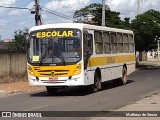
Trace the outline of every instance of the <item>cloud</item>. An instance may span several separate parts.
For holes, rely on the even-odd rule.
[[[13,5],[11,6],[15,5],[17,0],[1,0],[0,2],[0,6],[10,6]],[[1,14],[7,11],[7,10],[8,9],[0,8],[0,12]]]
[[[90,2],[91,4],[91,0],[53,0],[49,2],[44,6],[44,7],[48,9],[50,9],[57,12],[62,13],[62,14],[70,17],[71,18],[72,18],[75,11],[78,10],[83,7],[89,4]]]
[[[132,17],[133,19],[134,15],[133,13],[136,13],[136,7],[137,9],[136,4],[136,0],[112,0],[108,3],[105,3],[112,9],[110,10],[116,11],[121,13],[121,17]]]
[[[9,9],[5,8],[0,8],[0,13],[3,14],[4,12],[8,14],[6,15],[14,15],[14,16],[26,14],[27,16],[27,13],[30,13],[30,11],[26,9],[13,9],[15,8],[11,9],[13,8]],[[34,7],[34,1],[33,1],[29,3],[27,4],[29,5],[21,6],[17,6],[18,0],[2,0],[4,1],[0,1],[0,5],[8,7],[8,6],[12,6],[10,7],[15,6],[25,8],[31,9],[31,11]]]
[[[148,11],[146,10],[153,9],[160,10],[160,6],[159,8],[160,5],[160,1],[158,0],[143,0],[143,2],[141,4],[141,12]]]
[[[90,0],[51,0],[53,1],[49,2],[44,6],[48,8],[48,9],[57,10],[59,11],[59,9],[64,11],[65,8],[65,12],[67,10],[72,11],[76,10],[88,4],[89,2],[90,4]]]
[[[6,25],[6,21],[2,20],[0,20],[0,27],[2,27]]]
[[[15,4],[17,0],[1,0],[0,3],[0,5],[11,5]]]
[[[34,5],[35,5],[34,1],[30,3],[26,6],[26,8],[33,9],[34,9]]]
[[[130,17],[132,20],[137,14],[137,0],[111,0],[109,1],[110,2],[106,1],[107,6],[108,4],[109,6],[111,9],[111,10],[116,11],[121,13],[121,17],[123,18],[126,17]],[[146,11],[150,9],[153,9],[160,10],[159,6],[160,4],[159,5],[159,0],[140,0],[140,11],[138,12],[143,13]]]
[[[22,11],[23,10],[16,9],[12,9],[14,10],[9,10],[11,11],[7,14],[10,15],[17,15],[15,16],[20,15],[21,15]]]

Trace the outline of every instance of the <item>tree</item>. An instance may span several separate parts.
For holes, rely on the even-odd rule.
[[[13,44],[12,42],[9,46],[9,50],[14,51],[26,51],[27,45],[26,39],[26,35],[27,35],[29,30],[26,28],[23,30],[21,30],[15,31],[14,35]]]
[[[80,10],[75,11],[74,16],[73,14],[73,18],[76,20],[74,22],[86,23],[91,24],[99,25],[99,26],[101,25],[102,15],[102,4],[98,3],[93,3],[89,5],[84,7],[85,8],[81,8]],[[105,14],[106,18],[105,19],[106,26],[111,27],[119,27],[117,28],[121,27],[121,21],[119,16],[120,14],[119,12],[111,11],[109,7],[106,4],[105,11],[106,9]]]
[[[124,29],[128,29],[132,30],[131,25],[131,23],[130,18],[126,17],[125,16],[124,20],[121,21],[121,28]]]
[[[156,38],[159,38],[160,36],[160,12],[158,11],[152,10],[150,10],[148,11],[143,14],[138,15],[132,22],[131,25],[132,29],[133,28],[135,36],[136,50],[141,51],[148,51],[156,48],[157,47],[156,44],[157,43]]]

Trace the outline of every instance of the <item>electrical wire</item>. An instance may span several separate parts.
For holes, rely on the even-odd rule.
[[[30,1],[27,0],[27,2],[23,4],[18,5],[18,7],[21,6],[25,6],[33,2],[34,2],[34,0],[30,0]]]
[[[60,16],[59,17],[71,20],[74,20],[70,17],[65,15],[58,12],[52,10],[44,7],[43,6],[39,6],[41,7],[41,11],[44,11],[48,13],[52,14],[56,16]],[[30,10],[32,13],[32,9],[31,9],[24,7],[10,6],[0,6],[0,8],[4,8],[13,9],[23,9]],[[33,0],[31,1],[29,1],[29,3],[33,2]]]
[[[54,13],[43,9],[43,11],[47,12],[54,15],[58,16],[63,18],[73,20],[71,18],[67,18],[65,17]]]
[[[4,8],[13,9],[11,8],[18,9],[24,9],[32,11],[31,9],[23,7],[14,7],[8,6],[10,7],[4,6],[0,6],[0,8]]]
[[[59,7],[59,5],[55,3],[53,4],[51,4],[57,7]],[[52,1],[49,0],[44,0],[50,2]]]
[[[48,11],[53,12],[56,14],[58,14],[64,16],[65,16],[65,17],[70,19],[70,16],[65,15],[61,13],[54,11],[45,7],[41,6],[41,8],[43,8]]]
[[[43,7],[41,5],[41,10],[49,13],[66,19],[72,20],[72,18],[70,18],[70,17],[57,12],[51,10]]]

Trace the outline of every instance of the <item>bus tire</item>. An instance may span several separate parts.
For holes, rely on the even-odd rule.
[[[100,75],[99,77],[98,72],[95,72],[94,79],[94,84],[90,86],[90,91],[91,93],[95,93],[98,92],[98,91],[101,87]]]
[[[57,88],[49,87],[51,86],[46,86],[46,89],[49,94],[56,94],[58,90]]]
[[[123,67],[122,72],[121,84],[124,85],[126,84],[128,79],[127,75],[127,71],[126,67]]]

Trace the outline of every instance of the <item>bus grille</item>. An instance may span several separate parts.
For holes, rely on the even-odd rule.
[[[52,76],[51,73],[52,72],[54,72],[54,76],[58,76],[56,77],[60,76],[64,76],[68,75],[69,71],[70,70],[61,70],[57,69],[59,70],[51,68],[46,70],[47,69],[44,69],[40,67],[36,67],[38,66],[34,67],[33,67],[35,71],[39,74],[39,76],[43,77],[44,75],[44,77],[47,76]]]

